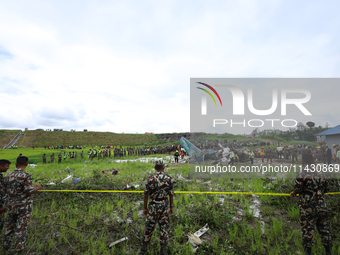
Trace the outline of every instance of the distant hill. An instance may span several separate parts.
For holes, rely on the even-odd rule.
[[[152,134],[120,134],[109,132],[84,132],[56,131],[29,130],[24,132],[24,136],[23,134],[16,144],[17,146],[30,147],[34,146],[36,147],[53,146],[62,145],[66,146],[71,145],[123,145],[127,146],[134,145],[145,145],[157,143],[159,141],[156,135]]]
[[[250,141],[254,140],[271,141],[269,142],[275,141],[282,142],[287,145],[292,144],[303,143],[313,145],[314,143],[310,142],[295,140],[290,137],[286,137],[283,135],[277,135],[273,134],[261,136],[257,138],[246,138],[242,135],[224,134],[210,134],[200,133],[190,134],[189,132],[181,133],[146,134],[127,134],[108,132],[96,132],[92,131],[84,132],[78,131],[74,132],[68,131],[54,131],[32,130],[26,130],[15,145],[22,147],[38,147],[64,145],[64,146],[73,145],[85,145],[89,146],[94,145],[113,145],[132,146],[155,145],[162,144],[164,145],[178,143],[180,138],[183,136],[192,142],[198,141],[200,142],[221,140],[222,141],[227,140]],[[21,130],[0,130],[0,148],[2,148],[10,142]]]

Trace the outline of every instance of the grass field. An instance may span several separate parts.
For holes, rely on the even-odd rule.
[[[273,196],[259,196],[195,194],[175,194],[174,199],[175,210],[171,220],[168,254],[193,254],[192,250],[185,233],[196,231],[208,223],[210,230],[202,236],[203,243],[195,254],[303,254],[301,233],[299,223],[298,198]],[[34,210],[27,243],[27,249],[35,254],[138,254],[141,243],[145,220],[141,214],[143,207],[143,193],[59,193],[39,192],[34,195]],[[67,190],[121,190],[128,185],[140,185],[134,190],[143,190],[146,178],[155,172],[152,163],[137,162],[117,163],[111,159],[77,162],[69,159],[61,164],[44,164],[39,163],[35,166],[28,166],[27,171],[33,175],[34,183],[48,184],[52,181],[58,185],[44,186],[43,189]],[[176,180],[175,191],[243,191],[289,193],[292,189],[294,180],[270,179],[217,179],[205,180],[189,179],[190,165],[169,163],[166,172]],[[333,254],[340,254],[340,242],[337,234],[340,230],[339,213],[339,196],[327,196],[333,240]],[[159,254],[159,228],[157,227],[152,239],[148,254]],[[319,235],[317,233],[313,254],[323,254],[323,249]],[[17,157],[19,150],[1,150],[1,156],[13,159]],[[26,149],[22,154],[33,157],[44,152],[36,149]],[[80,183],[60,183],[70,174],[80,179]],[[102,174],[101,170],[108,170],[119,169],[119,175]],[[124,237],[129,239],[108,249],[109,244]],[[338,182],[331,182],[331,191],[339,191]],[[9,171],[14,169],[13,164]]]

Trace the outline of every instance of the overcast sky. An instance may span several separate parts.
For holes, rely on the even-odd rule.
[[[240,77],[339,77],[340,64],[339,60],[340,18],[338,14],[340,2],[336,1],[137,1],[46,1],[0,1],[0,129],[11,129],[61,128],[68,129],[133,133],[156,132],[184,132],[190,130],[190,78],[201,77],[217,78]],[[334,109],[339,109],[339,102],[334,102]]]

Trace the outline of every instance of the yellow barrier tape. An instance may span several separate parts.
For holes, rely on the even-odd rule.
[[[176,191],[173,193],[182,194],[215,194],[244,195],[260,195],[281,196],[291,196],[290,194],[286,193],[270,193],[250,192],[219,192],[199,191]],[[140,191],[120,190],[38,190],[41,192],[68,192],[97,193],[142,193],[145,191]],[[334,192],[330,193],[326,193],[325,195],[335,195],[340,194],[340,192]]]

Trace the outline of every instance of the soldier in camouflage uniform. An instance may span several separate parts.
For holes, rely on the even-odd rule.
[[[312,151],[310,147],[305,147],[305,148],[302,153],[304,155],[312,155]]]
[[[289,154],[288,156],[289,150],[287,146],[285,146],[284,149],[284,159],[289,159]]]
[[[267,150],[266,150],[267,164],[270,158],[270,163],[272,163],[272,160],[273,154],[272,150],[269,146]]]
[[[321,156],[321,160],[323,164],[326,164],[326,150],[324,146],[321,146],[320,148]]]
[[[7,171],[8,170],[11,163],[10,161],[6,160],[0,160],[0,232],[1,234],[4,225],[5,215],[5,211],[6,213],[7,209],[5,206],[5,201],[7,200],[7,196],[8,196],[5,190],[4,189],[4,182],[3,175],[2,173]]]
[[[50,157],[51,163],[54,163],[54,153],[52,153],[52,155]]]
[[[303,171],[297,173],[294,189],[291,193],[292,196],[299,194],[300,200],[299,204],[300,216],[300,223],[302,231],[303,244],[304,248],[304,254],[307,255],[311,254],[311,250],[313,243],[313,235],[315,224],[321,237],[327,255],[331,255],[332,241],[331,242],[330,228],[328,218],[328,211],[326,206],[324,194],[328,192],[328,182],[324,174],[318,172],[309,166],[315,162],[311,155],[304,155],[302,158]]]
[[[166,254],[166,246],[168,241],[168,237],[169,217],[173,215],[173,182],[171,177],[164,173],[165,166],[163,161],[156,161],[155,169],[157,172],[156,174],[148,178],[144,192],[144,207],[143,214],[146,218],[146,225],[144,234],[143,245],[140,251],[140,255],[147,253],[147,246],[150,242],[153,232],[158,221],[160,228],[161,235],[160,239],[161,245],[160,255]],[[150,197],[150,202],[147,208],[148,197]],[[170,207],[168,197],[169,195],[170,201]]]
[[[5,225],[5,230],[3,248],[5,255],[9,250],[14,234],[15,236],[15,249],[18,254],[22,254],[25,247],[26,237],[27,237],[29,224],[32,215],[33,207],[33,200],[31,195],[43,187],[38,183],[35,188],[32,183],[32,178],[30,174],[24,171],[28,164],[28,157],[22,156],[17,158],[16,164],[16,168],[14,171],[7,174],[4,179],[4,188],[8,195],[8,199],[6,202],[8,208],[8,212]]]
[[[298,149],[297,150],[296,146],[295,144],[291,152],[292,156],[291,154],[292,158],[292,164],[294,164],[294,159],[295,159],[297,163]]]

